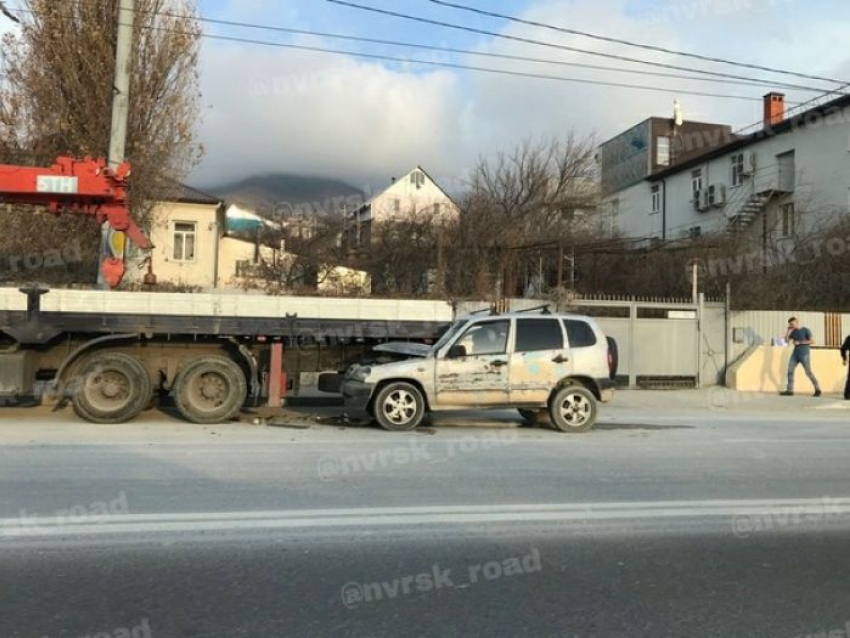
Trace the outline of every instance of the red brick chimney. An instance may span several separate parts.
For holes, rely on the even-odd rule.
[[[777,92],[771,92],[764,96],[764,127],[767,128],[781,123],[785,118],[785,94]]]

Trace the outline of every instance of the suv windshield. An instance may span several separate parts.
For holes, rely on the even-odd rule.
[[[449,342],[461,329],[467,325],[468,320],[462,320],[453,324],[434,345],[431,350],[431,354],[435,354]]]

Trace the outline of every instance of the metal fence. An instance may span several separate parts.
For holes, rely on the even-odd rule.
[[[613,296],[574,297],[558,302],[536,299],[509,299],[499,307],[500,311],[522,310],[549,304],[552,310],[573,312],[593,316],[607,334],[617,340],[619,348],[619,365],[618,376],[622,384],[632,387],[642,386],[669,387],[713,385],[721,382],[727,364],[726,355],[725,303],[713,301],[707,302],[701,296],[697,302],[685,299],[633,298]],[[456,306],[458,316],[488,308],[487,302],[465,302]]]
[[[785,337],[789,317],[795,316],[812,331],[817,347],[839,348],[850,329],[850,314],[786,311],[729,311],[724,300],[706,300],[701,296],[697,302],[686,299],[636,298],[619,296],[572,296],[560,302],[537,299],[509,299],[500,304],[499,311],[527,309],[549,304],[552,310],[573,312],[594,316],[607,334],[618,341],[620,356],[619,376],[622,383],[632,387],[648,386],[677,387],[684,385],[696,387],[724,384],[726,370],[753,346],[769,345],[772,339]],[[488,302],[464,302],[455,305],[456,317],[489,308]]]

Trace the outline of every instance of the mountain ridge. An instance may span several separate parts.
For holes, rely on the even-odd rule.
[[[339,179],[289,173],[278,173],[271,172],[250,176],[230,183],[210,186],[202,189],[225,200],[229,204],[234,204],[249,208],[264,216],[271,215],[288,205],[306,210],[329,212],[334,207],[350,200],[352,204],[365,201],[366,196],[364,192]]]

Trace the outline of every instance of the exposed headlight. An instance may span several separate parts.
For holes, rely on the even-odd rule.
[[[350,373],[350,379],[360,382],[365,382],[371,373],[371,367],[366,367],[360,366],[353,369]]]

